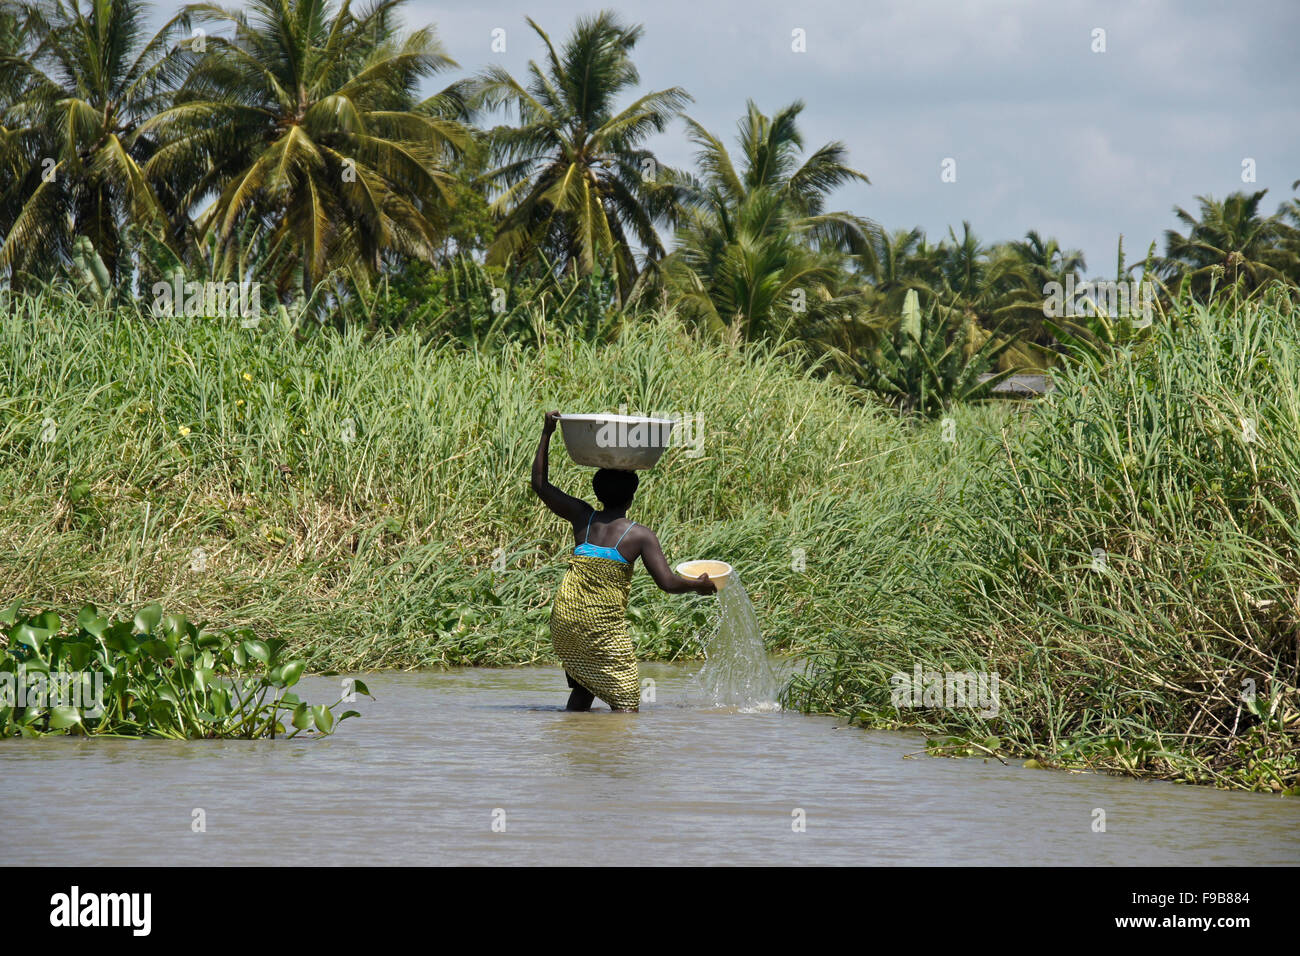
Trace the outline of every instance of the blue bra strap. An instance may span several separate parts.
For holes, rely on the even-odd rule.
[[[602,550],[616,550],[618,546],[626,535],[637,522],[631,522],[628,527],[623,533],[612,548],[606,548]],[[591,521],[594,516],[594,508],[589,518],[588,523],[585,531],[583,544],[589,544],[590,525]],[[592,545],[592,547],[601,547],[597,546]]]

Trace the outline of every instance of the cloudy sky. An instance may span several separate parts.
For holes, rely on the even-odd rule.
[[[554,0],[407,0],[407,24],[433,23],[464,74],[498,62],[521,77],[529,59],[541,57],[540,43],[524,21],[530,15],[559,42],[579,15],[609,8],[646,28],[635,54],[645,89],[683,86],[695,99],[687,112],[730,143],[748,98],[768,113],[798,98],[806,102],[802,125],[808,145],[841,139],[872,184],[841,189],[835,205],[877,220],[889,229],[919,225],[935,241],[967,219],[984,241],[1019,238],[1031,227],[1087,254],[1089,276],[1113,275],[1117,237],[1122,233],[1130,263],[1174,224],[1173,206],[1195,209],[1195,196],[1267,188],[1265,207],[1271,214],[1300,177],[1300,4],[1293,0],[1222,2],[1026,0],[799,0],[614,0],[600,5]],[[662,162],[689,167],[693,152],[679,123],[652,144]],[[506,52],[492,53],[493,30],[505,29]],[[944,160],[955,160],[956,182],[941,181]],[[1255,183],[1243,183],[1243,161],[1254,160]],[[795,30],[803,31],[806,53],[792,50]]]

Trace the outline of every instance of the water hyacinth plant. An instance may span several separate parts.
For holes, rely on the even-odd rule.
[[[358,715],[357,711],[334,712],[345,700],[326,705],[309,705],[289,689],[299,682],[305,663],[285,656],[283,640],[260,640],[249,630],[215,631],[191,622],[181,614],[165,614],[158,603],[144,607],[130,619],[110,620],[89,603],[80,610],[73,630],[67,633],[55,612],[26,615],[17,602],[0,615],[8,640],[0,661],[0,736],[33,737],[48,734],[175,738],[180,739],[293,737],[304,732],[331,733],[339,721]],[[354,691],[370,694],[363,682],[354,681]]]

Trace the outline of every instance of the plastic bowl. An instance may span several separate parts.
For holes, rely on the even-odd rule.
[[[558,419],[565,446],[571,458],[580,465],[621,470],[645,470],[657,463],[667,446],[672,429],[677,423],[671,420],[620,415],[564,414]]]
[[[733,577],[733,568],[725,562],[705,559],[682,562],[676,566],[675,571],[683,577],[694,579],[698,578],[700,574],[707,574],[710,580],[720,590],[730,583]]]

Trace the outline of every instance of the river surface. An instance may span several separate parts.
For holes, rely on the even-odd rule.
[[[688,667],[644,663],[641,676],[655,678],[658,698],[635,715],[564,713],[564,675],[554,668],[375,674],[364,678],[377,699],[359,698],[360,718],[344,722],[333,737],[316,740],[172,742],[58,739],[0,741],[0,795],[13,826],[0,826],[0,863],[92,866],[106,864],[994,864],[1300,864],[1300,800],[1094,775],[1036,770],[979,759],[904,758],[924,747],[921,735],[850,728],[831,718],[711,710],[693,701]],[[336,699],[337,682],[316,678],[303,681],[303,696],[314,702]],[[1105,832],[1093,832],[1097,809],[1105,811]]]

